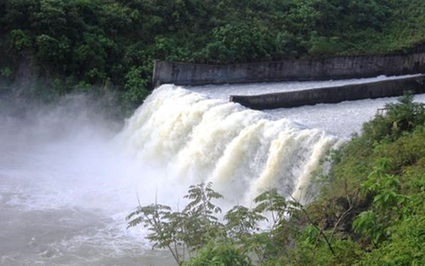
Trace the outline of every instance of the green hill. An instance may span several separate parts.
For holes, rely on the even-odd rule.
[[[150,80],[153,59],[193,62],[230,63],[276,60],[280,59],[362,54],[379,54],[408,51],[422,44],[425,38],[425,2],[420,0],[260,0],[243,0],[239,1],[223,0],[80,0],[3,0],[0,4],[0,76],[10,82],[15,82],[31,76],[35,80],[42,82],[26,93],[28,97],[42,96],[49,99],[54,94],[62,94],[77,90],[94,91],[102,95],[106,89],[120,95],[123,105],[130,109],[141,102],[151,87]],[[32,75],[23,75],[25,69]]]

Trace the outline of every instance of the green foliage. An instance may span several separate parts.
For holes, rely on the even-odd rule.
[[[404,165],[414,163],[421,158],[424,154],[420,144],[421,128],[425,122],[425,111],[423,103],[413,103],[413,96],[408,94],[403,96],[395,103],[386,104],[384,114],[379,114],[372,120],[363,125],[363,133],[359,136],[353,136],[352,140],[339,151],[334,154],[333,161],[333,165],[328,178],[331,183],[323,189],[330,195],[344,198],[346,194],[351,194],[356,199],[355,202],[360,205],[367,204],[368,199],[363,197],[358,196],[359,183],[365,181],[376,165],[377,158],[386,158],[391,161],[386,173],[400,174]],[[412,136],[416,139],[413,142]]]
[[[290,225],[289,218],[296,217],[297,208],[301,205],[286,200],[273,189],[264,192],[255,199],[256,207],[252,209],[237,205],[224,214],[223,224],[217,216],[222,210],[211,201],[223,197],[211,188],[212,183],[189,186],[188,194],[184,197],[189,201],[182,211],[173,212],[169,206],[154,203],[146,206],[140,206],[126,218],[130,227],[142,225],[150,231],[146,238],[151,241],[154,248],[168,248],[179,265],[251,265],[251,258],[260,263],[264,263],[272,257],[285,251],[290,240],[297,231]],[[267,221],[266,216],[271,216],[270,227],[262,228],[259,224]],[[190,257],[185,257],[186,253]],[[204,264],[208,262],[213,264]]]
[[[188,247],[195,250],[199,250],[203,246],[220,234],[222,224],[218,222],[218,219],[215,215],[222,212],[220,208],[212,203],[212,199],[219,199],[223,196],[211,189],[212,183],[208,183],[189,187],[188,194],[183,197],[190,201],[183,210],[183,213],[187,214],[186,228],[188,227],[187,233],[189,234],[185,240]]]
[[[224,218],[226,222],[226,230],[228,231],[228,235],[233,239],[243,241],[251,236],[252,233],[260,230],[258,227],[258,222],[266,220],[266,218],[256,209],[250,209],[244,206],[236,205],[231,209],[227,212]]]
[[[416,126],[425,124],[425,104],[413,102],[413,94],[406,94],[399,98],[397,103],[390,103],[385,105],[385,115],[380,115],[375,119],[370,122],[365,124],[363,128],[364,132],[364,137],[372,139],[377,142],[380,142],[384,140],[392,141],[400,137],[401,133],[411,132]]]
[[[19,29],[15,29],[10,31],[9,36],[9,40],[12,47],[19,53],[24,51],[32,47],[32,40],[30,34],[24,32],[23,30]]]
[[[4,78],[8,78],[12,75],[12,71],[9,67],[5,67],[0,70],[0,75]]]
[[[423,265],[425,262],[425,253],[423,249],[423,244],[425,240],[425,234],[424,230],[425,226],[425,221],[423,214],[420,219],[412,218],[401,221],[397,226],[392,228],[394,230],[391,237],[391,241],[384,242],[379,249],[377,249],[370,253],[366,253],[364,260],[359,263],[359,265]]]
[[[342,211],[347,214],[335,219],[327,218],[328,228],[338,228],[332,241],[332,245],[337,255],[338,251],[335,243],[342,240],[352,242],[357,246],[356,251],[349,256],[355,263],[345,263],[352,265],[422,265],[425,259],[425,251],[419,247],[423,241],[423,230],[415,228],[413,224],[418,225],[423,223],[425,206],[424,181],[425,163],[425,149],[423,143],[425,136],[423,104],[414,103],[412,95],[404,95],[397,103],[387,104],[385,113],[379,115],[364,125],[364,131],[362,135],[356,136],[341,150],[336,154],[329,179],[327,184],[316,202],[311,203],[309,210],[314,212],[313,221],[319,222],[322,217],[331,217]],[[338,201],[343,197],[347,197],[349,205]],[[302,251],[307,246],[301,246]],[[328,204],[332,202],[337,204]]]
[[[188,262],[183,264],[185,266],[248,266],[253,265],[251,262],[249,257],[238,249],[235,245],[224,243],[218,243],[212,242],[203,248],[199,252],[198,256],[192,259]]]
[[[371,239],[373,244],[376,246],[381,242],[385,236],[384,235],[384,228],[377,223],[377,219],[376,214],[372,211],[365,211],[361,213],[360,213],[356,219],[353,223],[353,228],[358,232]]]
[[[151,232],[146,236],[153,244],[153,248],[167,248],[172,254],[177,263],[180,265],[186,260],[185,253],[191,254],[199,250],[212,240],[219,236],[223,227],[214,214],[220,213],[221,209],[212,203],[212,200],[221,198],[222,196],[211,189],[211,183],[189,186],[188,194],[184,197],[190,201],[181,212],[177,211],[173,212],[169,206],[158,204],[157,203],[146,206],[140,206],[127,217],[129,227],[133,227],[141,224]]]
[[[327,56],[345,54],[383,53],[405,51],[423,43],[425,31],[425,2],[417,0],[357,0],[353,1],[337,0],[289,0],[285,1],[271,0],[254,1],[250,0],[236,1],[225,0],[213,1],[188,0],[170,1],[139,0],[135,1],[67,0],[8,0],[0,2],[0,55],[15,74],[21,59],[30,57],[37,68],[37,76],[55,79],[74,80],[76,84],[82,82],[99,87],[108,79],[118,91],[122,92],[123,105],[132,108],[142,102],[147,94],[146,89],[152,89],[151,79],[152,63],[154,59],[192,62],[229,63],[278,60],[291,58]],[[135,87],[144,87],[139,92]],[[135,79],[136,71],[140,81]]]
[[[270,32],[265,28],[254,23],[248,23],[234,23],[228,24],[212,29],[212,38],[207,45],[205,49],[201,54],[205,57],[207,61],[214,61],[224,63],[241,62],[245,62],[265,60],[270,58],[271,39]]]
[[[254,202],[257,203],[255,210],[260,213],[267,212],[271,214],[272,224],[272,228],[281,223],[285,220],[285,216],[294,208],[298,205],[297,203],[288,201],[281,195],[276,191],[278,190],[274,188],[266,191],[262,193],[254,199]]]
[[[362,261],[361,265],[379,265],[391,263],[398,265],[421,265],[425,260],[425,251],[420,247],[425,238],[425,233],[423,225],[425,220],[424,203],[425,197],[423,176],[413,180],[413,186],[408,190],[403,190],[399,179],[397,176],[385,174],[385,163],[381,163],[377,169],[371,173],[367,181],[362,184],[362,188],[367,193],[373,193],[373,201],[370,209],[359,214],[353,224],[354,229],[360,233],[364,239],[370,239],[375,249],[372,254]],[[418,184],[420,189],[416,189]]]
[[[124,86],[125,90],[124,99],[125,107],[130,110],[138,106],[134,106],[141,103],[150,93],[148,89],[148,81],[144,77],[145,69],[141,66],[131,68],[129,72],[125,76],[126,82]]]

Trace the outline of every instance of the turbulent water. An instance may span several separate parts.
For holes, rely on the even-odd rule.
[[[321,129],[308,128],[285,118],[278,118],[267,113],[248,109],[238,104],[210,98],[197,93],[170,85],[165,85],[155,90],[153,94],[128,122],[120,137],[129,142],[129,148],[135,152],[141,161],[159,163],[171,174],[168,180],[175,180],[179,183],[190,184],[202,182],[212,182],[215,188],[222,193],[229,202],[249,204],[258,193],[270,187],[277,187],[285,195],[302,199],[312,173],[330,148],[338,146],[339,139]]]
[[[347,140],[352,132],[360,131],[361,123],[373,117],[377,108],[394,99],[367,100],[330,105],[321,105],[263,112],[250,110],[214,94],[220,89],[228,90],[230,86],[181,88],[165,84],[157,89],[123,126],[102,118],[83,97],[68,97],[58,107],[40,108],[26,113],[1,110],[0,117],[0,265],[174,265],[166,251],[153,251],[143,237],[145,233],[142,228],[126,229],[125,216],[137,206],[138,198],[144,204],[150,204],[156,199],[162,203],[179,206],[189,184],[212,181],[215,189],[225,195],[226,200],[223,204],[249,203],[259,191],[276,186],[286,195],[292,195],[302,200],[308,200],[307,190],[312,171],[329,150]],[[290,83],[259,85],[281,90]],[[416,99],[425,101],[422,94]]]
[[[152,252],[139,231],[126,229],[125,217],[137,204],[138,187],[144,182],[148,170],[139,162],[125,154],[119,143],[114,140],[118,128],[123,126],[101,118],[84,98],[75,96],[65,99],[56,107],[34,109],[24,113],[20,110],[12,112],[3,110],[0,116],[0,265],[168,265],[172,265],[172,259],[164,252]]]

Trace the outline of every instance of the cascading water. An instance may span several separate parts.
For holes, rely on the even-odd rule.
[[[338,138],[320,129],[310,129],[284,118],[277,118],[264,112],[250,110],[239,105],[218,99],[211,99],[203,95],[172,85],[163,85],[155,91],[127,122],[126,127],[120,135],[121,140],[128,143],[128,148],[136,153],[140,161],[163,165],[167,170],[165,176],[168,181],[188,185],[203,182],[212,182],[216,190],[221,192],[229,202],[249,204],[256,195],[269,188],[276,187],[285,195],[295,197],[302,201],[306,199],[308,186],[312,173],[329,150],[338,146],[341,142]]]
[[[212,181],[216,191],[225,195],[228,205],[251,203],[251,199],[264,189],[275,186],[284,194],[306,200],[311,174],[328,151],[346,140],[353,131],[359,131],[361,123],[373,117],[377,108],[394,99],[367,100],[328,105],[320,105],[263,112],[250,110],[219,97],[209,96],[199,88],[186,88],[164,85],[156,90],[126,123],[124,129],[119,131],[107,120],[99,119],[97,110],[81,97],[71,97],[54,108],[38,108],[23,116],[21,111],[5,112],[0,108],[0,265],[175,265],[166,251],[151,251],[149,243],[145,242],[143,228],[126,229],[125,217],[140,203],[146,205],[155,202],[178,206],[189,185]],[[227,90],[227,86],[216,86],[213,90]],[[283,84],[266,85],[279,88]],[[416,99],[425,101],[425,94]],[[5,103],[0,97],[0,107]]]

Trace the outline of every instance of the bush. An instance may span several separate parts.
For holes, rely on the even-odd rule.
[[[398,103],[390,103],[385,105],[385,109],[386,113],[383,115],[378,115],[375,119],[370,122],[365,124],[363,128],[363,138],[367,138],[379,142],[384,140],[393,141],[401,136],[402,133],[410,132],[417,126],[425,124],[425,104],[413,102],[413,94],[408,93],[398,98]]]
[[[233,244],[225,243],[218,243],[210,242],[209,244],[200,250],[198,256],[183,264],[185,266],[248,266],[253,265],[249,257]]]

